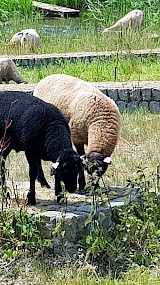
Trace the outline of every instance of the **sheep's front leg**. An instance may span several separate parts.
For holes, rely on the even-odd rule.
[[[64,198],[64,194],[62,192],[61,182],[59,177],[58,174],[55,174],[55,196],[57,196],[57,204],[58,202],[59,204],[60,200]]]
[[[30,187],[29,191],[27,195],[27,204],[30,205],[36,205],[35,190],[35,183],[37,175],[36,158],[30,154],[27,154],[26,152],[26,157],[28,161],[29,165],[29,171],[30,183]]]
[[[86,184],[84,171],[83,168],[79,174],[78,181],[79,187],[79,191],[80,193],[85,190]],[[85,154],[84,147],[84,145],[75,145],[77,152],[80,156]]]

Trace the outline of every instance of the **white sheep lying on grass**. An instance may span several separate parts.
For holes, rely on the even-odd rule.
[[[26,29],[24,30],[23,30],[14,34],[10,41],[10,45],[18,45],[23,46],[21,47],[28,46],[32,51],[36,50],[34,49],[40,45],[40,37],[36,31],[35,29]]]
[[[54,74],[56,75],[51,75],[41,80],[36,86],[34,91],[34,95],[44,100],[57,106],[64,114],[70,126],[72,142],[75,146],[77,151],[82,158],[87,170],[93,177],[97,177],[101,177],[107,169],[108,165],[111,161],[111,156],[116,146],[119,137],[120,129],[120,115],[119,110],[116,104],[113,100],[106,96],[99,90],[91,84],[84,81],[78,78],[63,74]],[[81,172],[79,179],[79,189],[82,190],[85,188],[85,181],[84,172]],[[86,153],[85,155],[84,144],[87,145]]]
[[[128,13],[122,18],[119,20],[112,26],[108,28],[106,28],[102,31],[105,33],[112,31],[119,30],[122,28],[139,29],[141,27],[143,19],[143,12],[140,10],[136,10],[138,9],[134,10],[133,10]]]

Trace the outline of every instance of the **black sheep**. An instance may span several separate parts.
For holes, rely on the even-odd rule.
[[[24,151],[29,165],[30,187],[27,197],[28,199],[28,204],[32,205],[36,205],[35,192],[35,181],[36,179],[44,186],[50,187],[47,182],[44,176],[41,164],[41,160],[52,161],[53,163],[51,173],[55,175],[55,195],[60,197],[62,192],[61,181],[64,182],[66,190],[71,193],[75,192],[77,185],[77,178],[78,174],[81,170],[82,164],[79,155],[73,150],[70,135],[70,131],[67,123],[64,117],[57,107],[45,102],[44,101],[22,91],[2,91],[0,94],[0,138],[2,138],[1,143],[1,154],[3,158],[1,164],[2,182],[5,183],[5,174],[4,176],[5,162],[6,158],[13,148],[16,152]]]

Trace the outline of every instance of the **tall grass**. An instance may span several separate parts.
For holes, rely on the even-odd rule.
[[[147,26],[153,26],[151,27],[159,26],[160,24],[159,14],[160,10],[159,0],[152,0],[154,1],[146,0],[147,1],[141,0],[129,0],[131,1],[121,0],[116,1],[114,0],[106,0],[102,1],[92,0],[87,0],[88,13],[91,17],[108,26],[111,25],[130,11],[134,9],[141,9],[144,13],[145,17],[144,21]]]
[[[29,54],[33,53],[28,49],[25,49],[14,46],[7,46],[7,44],[14,33],[22,29],[31,28],[35,28],[39,34],[41,39],[41,46],[34,52],[38,54],[45,53],[43,54],[52,53],[64,53],[79,52],[114,51],[119,52],[123,50],[127,50],[129,54],[131,50],[148,49],[152,50],[154,49],[158,49],[160,45],[160,38],[154,39],[152,38],[153,30],[149,30],[149,28],[144,28],[138,32],[134,31],[130,32],[127,32],[122,35],[119,32],[107,34],[107,35],[102,33],[103,28],[97,22],[97,27],[93,21],[85,21],[85,17],[83,18],[77,19],[43,20],[35,16],[29,19],[25,18],[19,18],[15,19],[0,26],[0,55],[10,55]]]
[[[160,285],[160,269],[149,270],[142,267],[142,268],[137,267],[135,269],[125,273],[118,278],[113,278],[108,275],[102,277],[95,273],[94,267],[83,267],[78,270],[73,266],[69,268],[68,264],[62,266],[60,260],[55,260],[50,255],[44,264],[37,261],[29,260],[29,259],[22,262],[18,261],[13,267],[13,264],[10,270],[5,270],[5,276],[3,276],[3,281],[6,281],[6,285],[10,280],[13,283],[15,280],[15,284],[19,284],[23,283],[23,285],[33,284],[36,285],[54,285],[52,284],[61,285],[98,285],[96,284],[103,285]]]
[[[63,6],[76,9],[81,9],[85,7],[86,7],[86,1],[84,0],[43,0],[38,2],[42,2],[47,3],[54,5]]]
[[[16,19],[17,15],[21,16],[31,16],[33,10],[32,1],[33,0],[1,0],[0,3],[0,20],[5,20],[14,16]]]

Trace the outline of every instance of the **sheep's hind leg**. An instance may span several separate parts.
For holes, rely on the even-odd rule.
[[[46,181],[42,167],[41,162],[41,160],[37,159],[36,165],[37,167],[37,179],[38,181],[41,185],[41,187],[45,187],[49,189],[51,188],[47,181]]]
[[[34,153],[26,153],[25,151],[26,156],[29,166],[29,170],[30,184],[30,188],[27,195],[27,204],[30,205],[36,205],[35,190],[35,183],[37,175],[37,170],[36,157],[32,154]]]
[[[83,194],[82,193],[86,192],[86,184],[84,170],[82,170],[79,174],[78,180],[79,188],[79,193]],[[80,156],[85,154],[84,145],[84,144],[80,145],[75,145],[77,152]]]

